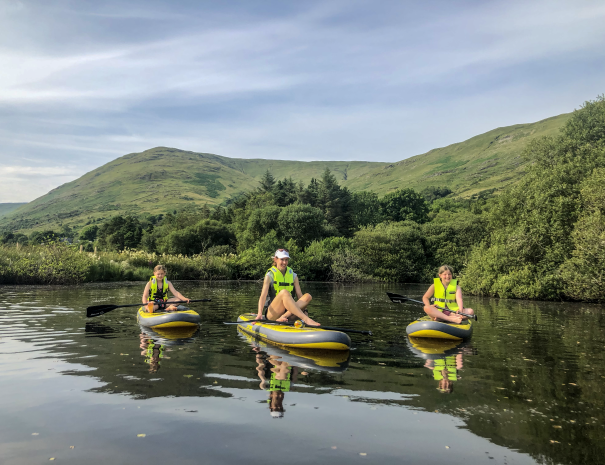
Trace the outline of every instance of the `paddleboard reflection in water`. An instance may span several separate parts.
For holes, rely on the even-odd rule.
[[[414,355],[425,360],[424,367],[431,371],[433,379],[437,382],[437,389],[444,394],[451,394],[454,390],[454,383],[461,378],[461,371],[464,367],[463,362],[463,355],[473,355],[473,349],[469,342],[445,340],[434,340],[423,338],[408,337],[408,347]]]
[[[267,404],[272,418],[283,418],[285,414],[284,401],[287,392],[296,390],[296,382],[303,377],[305,384],[310,384],[312,374],[306,370],[335,374],[342,373],[348,368],[350,356],[349,351],[341,351],[283,348],[277,347],[258,340],[238,328],[239,336],[250,344],[255,355],[257,375],[259,379],[259,388],[268,393]]]
[[[155,331],[140,324],[141,331],[140,336],[140,342],[141,354],[144,358],[145,362],[149,365],[149,372],[154,373],[158,371],[163,359],[168,359],[167,352],[171,351],[173,346],[183,345],[194,342],[199,327],[180,327],[156,329]]]

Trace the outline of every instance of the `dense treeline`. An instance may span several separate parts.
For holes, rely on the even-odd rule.
[[[373,192],[351,192],[340,186],[329,170],[306,186],[291,179],[276,180],[269,171],[265,173],[258,189],[239,198],[226,207],[189,209],[147,217],[115,217],[100,225],[88,225],[76,234],[65,226],[62,231],[36,232],[29,236],[8,232],[0,238],[5,250],[12,244],[30,245],[51,244],[70,238],[85,251],[108,254],[137,249],[154,258],[140,266],[122,257],[123,268],[135,267],[142,277],[156,261],[180,260],[190,256],[195,266],[177,273],[183,279],[241,278],[258,279],[269,266],[271,253],[278,247],[290,248],[293,268],[306,280],[420,282],[430,281],[439,265],[447,263],[460,273],[465,291],[490,296],[541,299],[605,300],[602,294],[605,265],[605,100],[601,97],[577,110],[556,138],[534,139],[523,154],[530,162],[527,173],[520,182],[496,197],[488,192],[470,199],[456,199],[447,187],[436,185],[419,193],[405,187],[380,198]],[[78,281],[94,280],[95,273],[89,273]]]
[[[224,266],[205,271],[197,261],[197,271],[181,274],[190,277],[258,279],[269,266],[271,254],[279,246],[291,250],[292,264],[302,278],[310,280],[361,281],[379,280],[416,282],[429,280],[437,266],[445,261],[461,268],[470,249],[481,240],[484,229],[480,215],[482,202],[457,201],[446,197],[452,192],[444,188],[430,188],[419,194],[411,189],[399,189],[379,199],[375,193],[365,192],[352,193],[339,185],[330,171],[326,170],[321,179],[312,179],[307,186],[295,183],[291,179],[275,180],[270,172],[265,173],[258,189],[238,199],[227,207],[190,209],[142,218],[116,216],[99,225],[93,224],[84,227],[74,238],[72,248],[108,254],[128,250],[140,250],[156,257],[157,261],[167,261],[171,257],[213,257],[213,264],[221,260]],[[18,243],[22,246],[53,244],[66,240],[69,231],[55,232],[47,231],[29,236],[7,233],[0,240],[5,244]],[[80,274],[79,282],[94,280],[99,273]],[[22,273],[19,278],[10,278],[8,282],[29,282]],[[136,263],[125,268],[138,268],[140,264]],[[130,263],[127,256],[121,263]]]
[[[605,278],[605,144],[605,99],[602,95],[595,101],[585,103],[583,107],[575,112],[556,138],[539,138],[529,144],[524,155],[532,162],[527,173],[519,183],[495,199],[492,206],[484,216],[487,226],[487,238],[474,249],[464,274],[466,288],[478,294],[531,299],[573,299],[603,301]]]

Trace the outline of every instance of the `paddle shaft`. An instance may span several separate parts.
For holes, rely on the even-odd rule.
[[[143,306],[146,304],[138,303],[137,304],[117,305],[106,305],[92,306],[87,308],[87,317],[94,317],[102,315],[111,311],[117,308],[134,307],[139,306]],[[207,302],[212,300],[210,299],[193,299],[188,301],[171,301],[166,303],[171,304],[175,304],[195,302]]]
[[[424,302],[394,293],[387,292],[387,294],[391,300],[395,303],[404,303],[404,301],[409,301],[420,304],[424,306]],[[477,316],[458,311],[453,311],[434,305],[437,308],[441,310],[445,310],[455,314],[461,315],[472,319],[477,320]]]
[[[371,331],[356,330],[352,329],[334,327],[324,326],[319,326],[305,325],[309,328],[314,328],[328,330],[361,334],[368,335],[372,335]],[[296,326],[296,322],[282,322],[274,320],[247,320],[249,321],[231,322],[224,322],[224,324],[242,324],[258,322],[264,324],[271,324],[292,326]]]

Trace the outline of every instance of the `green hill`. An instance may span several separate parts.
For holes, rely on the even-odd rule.
[[[518,180],[524,172],[524,161],[519,156],[531,138],[542,136],[554,136],[572,114],[564,114],[534,123],[517,125],[495,129],[462,142],[433,150],[398,162],[375,168],[370,172],[351,179],[343,184],[353,191],[368,190],[376,192],[380,195],[404,187],[411,187],[419,191],[428,186],[450,187],[458,196],[468,197],[486,189],[500,189]]]
[[[307,184],[313,177],[318,178],[327,167],[335,174],[340,183],[353,191],[370,190],[382,195],[397,188],[410,187],[420,190],[428,186],[445,186],[451,188],[457,195],[468,196],[487,189],[498,189],[518,180],[523,173],[523,162],[519,156],[529,140],[537,136],[554,135],[570,116],[566,114],[533,123],[499,128],[457,144],[438,149],[394,163],[347,161],[317,161],[311,162],[253,159],[234,159],[211,154],[190,152],[161,146],[142,152],[125,155],[49,192],[19,209],[0,217],[0,228],[18,230],[58,229],[61,224],[80,227],[89,222],[102,220],[118,214],[158,214],[192,205],[216,205],[225,203],[242,193],[256,188],[262,175],[268,170],[278,179],[289,177]]]

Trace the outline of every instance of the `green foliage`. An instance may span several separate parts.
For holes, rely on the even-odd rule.
[[[259,182],[260,184],[259,190],[266,193],[273,192],[276,183],[275,179],[268,169],[267,170]]]
[[[272,191],[275,201],[276,205],[283,207],[290,205],[297,201],[299,192],[299,189],[296,183],[291,178],[285,179],[277,182],[273,191]]]
[[[386,220],[395,222],[404,221],[413,221],[419,223],[423,223],[428,221],[428,206],[422,195],[410,188],[405,189],[400,189],[394,192],[385,195],[381,201],[381,211],[382,215]]]
[[[462,212],[455,214],[450,214],[447,223],[443,217],[441,222],[434,221],[422,225],[422,231],[425,238],[427,250],[427,267],[423,278],[429,282],[435,275],[435,271],[442,265],[446,264],[453,267],[454,271],[458,272],[464,269],[470,253],[473,248],[480,244],[486,234],[486,225],[482,217],[468,212]]]
[[[334,261],[336,256],[346,250],[350,250],[351,244],[350,239],[339,237],[329,237],[319,241],[313,241],[302,253],[295,257],[296,273],[297,271],[300,280],[322,281],[334,280]]]
[[[175,229],[165,236],[157,237],[157,248],[160,253],[172,254],[193,255],[199,254],[205,252],[209,247],[216,246],[229,246],[235,237],[231,231],[215,220],[205,219],[193,226],[190,226],[183,229]]]
[[[59,242],[60,237],[56,232],[49,230],[44,231],[36,231],[31,234],[28,241],[32,244],[47,244]]]
[[[360,270],[362,274],[375,277],[381,280],[393,282],[421,282],[426,264],[426,246],[421,227],[416,223],[409,221],[393,223],[382,223],[374,227],[367,227],[354,234],[353,245],[355,252],[360,258]]]
[[[55,244],[51,245],[35,245],[22,247],[10,246],[0,246],[0,284],[78,284],[87,280],[87,275],[94,263],[94,259],[90,255],[79,252],[65,244]]]
[[[573,249],[571,255],[561,267],[561,271],[565,293],[574,299],[604,302],[605,298],[604,290],[605,282],[605,169],[600,168],[595,170],[583,183],[581,187],[581,195],[583,210],[574,228],[572,237]]]
[[[356,229],[367,226],[374,226],[382,221],[381,208],[381,204],[377,194],[373,192],[365,191],[353,193],[351,201],[353,220]]]
[[[323,230],[323,216],[321,210],[307,205],[294,204],[283,208],[279,214],[278,220],[280,235],[287,240],[291,240],[301,247],[305,247],[313,241],[321,238]]]
[[[101,225],[97,233],[99,246],[107,250],[121,251],[125,249],[133,249],[137,248],[141,241],[142,233],[141,225],[138,219],[134,217],[126,217],[116,216]]]
[[[240,248],[245,249],[251,247],[270,231],[277,231],[279,228],[278,218],[282,210],[279,206],[271,205],[259,209],[253,210],[248,217],[246,228],[239,237],[239,242]]]
[[[585,208],[590,209],[590,201],[583,207],[581,198],[590,199],[589,190],[598,192],[603,189],[602,184],[585,181],[594,171],[605,166],[605,99],[601,97],[596,101],[587,103],[570,118],[558,137],[537,139],[528,145],[525,155],[531,163],[527,174],[520,183],[498,197],[486,214],[489,236],[485,244],[473,251],[465,274],[465,284],[475,293],[505,297],[544,299],[554,299],[595,295],[587,288],[586,280],[589,273],[589,257],[596,253],[595,260],[599,260],[597,249],[588,254],[583,245],[600,237],[601,226],[599,212],[594,210],[584,213]],[[584,284],[565,283],[564,279],[583,279]],[[590,185],[585,190],[581,193],[581,185]]]
[[[447,196],[453,193],[451,189],[447,187],[443,187],[429,186],[419,192],[424,198],[427,202],[431,203],[436,200]]]
[[[326,221],[333,229],[335,235],[347,237],[351,235],[353,228],[353,215],[351,193],[345,188],[341,188],[338,184],[334,175],[333,176],[327,167],[317,186],[317,197],[315,203],[310,205],[318,208],[322,211]]]
[[[25,245],[29,242],[29,238],[26,235],[18,233],[6,232],[0,236],[0,244],[17,244]]]
[[[87,226],[80,231],[80,235],[79,236],[80,240],[88,241],[92,241],[96,240],[99,228],[99,226],[94,224],[92,225]]]

